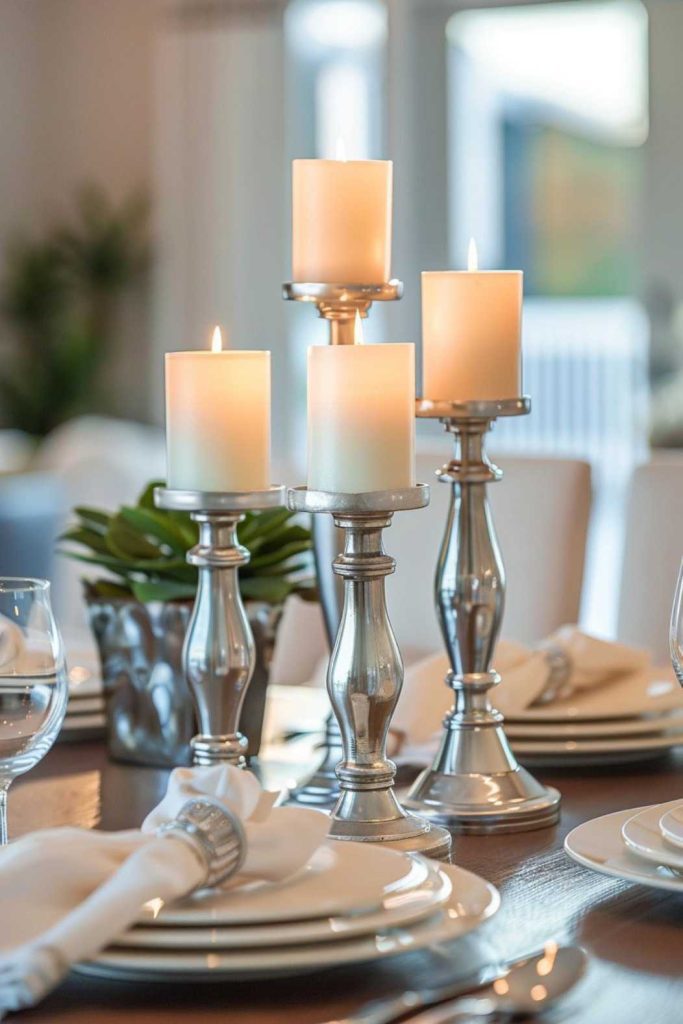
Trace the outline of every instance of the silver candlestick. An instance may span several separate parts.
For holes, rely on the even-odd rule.
[[[491,707],[488,691],[501,680],[490,666],[503,617],[505,590],[504,569],[486,494],[486,484],[499,480],[503,473],[490,462],[484,451],[484,436],[498,417],[523,415],[531,411],[529,398],[459,403],[417,400],[417,417],[438,418],[455,438],[456,457],[441,469],[438,479],[452,485],[451,507],[436,574],[435,593],[437,612],[451,666],[446,682],[454,691],[454,709],[446,716],[442,743],[431,767],[421,773],[410,790],[405,805],[454,831],[470,833],[493,833],[534,829],[554,823],[559,818],[560,794],[553,788],[543,786],[517,762],[504,733],[502,715]]]
[[[356,494],[334,493],[297,488],[288,490],[288,504],[292,510],[330,514],[336,527],[345,532],[344,552],[336,557],[332,567],[344,586],[343,608],[327,675],[328,692],[341,732],[344,755],[336,770],[341,792],[332,813],[330,837],[341,840],[379,842],[404,851],[418,851],[436,858],[448,858],[452,841],[449,832],[402,808],[394,792],[395,765],[386,757],[386,739],[403,681],[403,662],[387,614],[384,578],[395,571],[395,562],[382,548],[382,532],[397,511],[420,508],[428,504],[430,490],[424,484],[412,488]]]
[[[372,285],[312,283],[288,283],[283,285],[283,298],[315,305],[320,317],[328,321],[330,345],[346,345],[355,343],[355,313],[366,319],[373,302],[399,300],[403,293],[403,284],[396,279],[383,284]],[[330,517],[314,516],[312,526],[314,557],[324,624],[330,651],[333,646],[340,620],[343,601],[343,587],[341,579],[332,571],[332,564],[340,546],[340,534]],[[339,797],[339,787],[335,769],[343,754],[341,736],[335,715],[331,713],[326,720],[325,733],[321,744],[322,758],[315,772],[290,792],[290,802],[330,809],[335,805]]]
[[[188,512],[199,525],[199,543],[187,553],[187,561],[199,569],[198,589],[183,648],[183,666],[196,707],[200,732],[191,742],[194,763],[200,765],[227,762],[244,766],[248,739],[238,731],[241,708],[254,669],[255,651],[252,633],[240,594],[238,576],[239,567],[248,563],[251,554],[237,539],[237,526],[247,511],[276,507],[285,504],[285,486],[275,486],[263,491],[225,493],[156,488],[154,494],[155,504],[160,508]]]

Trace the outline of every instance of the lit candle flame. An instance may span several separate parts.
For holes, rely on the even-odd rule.
[[[549,940],[544,947],[544,954],[538,961],[536,967],[537,974],[541,977],[549,975],[553,969],[558,949],[558,945],[554,940]]]
[[[478,255],[476,243],[473,237],[469,239],[467,262],[467,268],[470,272],[478,270]]]
[[[354,344],[360,345],[364,344],[364,338],[362,320],[359,311],[356,309],[354,327]]]
[[[223,346],[223,342],[221,330],[219,326],[216,326],[213,331],[211,343],[211,352],[218,352],[222,351]]]
[[[338,137],[336,141],[336,160],[344,162],[347,161],[347,155],[345,142],[342,137]]]

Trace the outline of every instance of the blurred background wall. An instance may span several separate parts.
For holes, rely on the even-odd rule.
[[[525,374],[535,414],[496,432],[499,451],[581,456],[593,462],[598,502],[585,616],[604,632],[612,629],[626,481],[651,444],[683,445],[683,204],[680,199],[683,3],[666,0],[559,0],[553,3],[478,3],[472,0],[5,0],[0,4],[0,280],[5,280],[0,356],[6,368],[31,338],[40,363],[40,328],[7,315],[7,277],[16,265],[16,237],[35,242],[72,225],[93,274],[104,256],[131,254],[123,208],[136,193],[148,197],[148,260],[115,280],[107,307],[105,352],[64,417],[95,414],[161,426],[164,350],[206,346],[211,325],[222,322],[233,346],[272,348],[274,381],[273,446],[278,470],[297,477],[302,467],[306,346],[325,337],[325,328],[306,311],[281,302],[279,284],[289,276],[289,166],[293,156],[333,156],[337,137],[344,139],[350,157],[391,157],[395,162],[393,272],[407,284],[403,302],[371,313],[367,339],[419,340],[419,270],[464,265],[466,237],[477,234],[484,266],[523,266],[526,275]],[[85,183],[100,190],[94,228],[77,228],[79,192]],[[20,424],[0,397],[0,423],[9,430]],[[423,445],[444,445],[434,426],[424,428]],[[101,487],[102,502],[118,498]]]

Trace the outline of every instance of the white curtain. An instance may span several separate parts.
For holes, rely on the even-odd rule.
[[[273,436],[275,457],[280,463],[287,448],[286,403],[290,385],[285,330],[287,310],[279,294],[288,271],[288,176],[284,147],[284,66],[283,3],[216,0],[210,3],[185,2],[167,14],[157,46],[156,85],[155,193],[157,205],[157,276],[155,294],[154,369],[156,414],[163,416],[163,354],[166,350],[207,347],[212,326],[220,322],[227,330],[230,347],[273,349]]]

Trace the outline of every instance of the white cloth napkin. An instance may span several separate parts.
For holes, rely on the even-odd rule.
[[[3,912],[0,933],[0,1014],[37,1003],[65,976],[71,964],[93,956],[138,919],[142,906],[151,900],[172,901],[193,891],[205,878],[205,865],[190,843],[169,835],[158,836],[155,829],[174,818],[187,801],[203,795],[228,808],[241,820],[246,836],[246,856],[239,875],[226,883],[231,887],[248,878],[279,881],[303,867],[322,841],[330,825],[327,816],[309,809],[272,807],[277,794],[264,792],[253,774],[227,765],[207,768],[173,770],[165,798],[145,820],[141,830],[111,833],[72,828],[38,831],[0,850],[0,906]]]
[[[512,641],[499,641],[492,664],[501,676],[501,683],[491,692],[492,704],[507,717],[514,717],[533,706],[566,699],[577,692],[605,685],[623,676],[642,671],[651,661],[646,651],[622,644],[602,640],[585,633],[574,626],[564,626],[534,649]],[[393,753],[400,753],[407,744],[411,746],[427,743],[437,733],[444,716],[452,708],[453,692],[448,686],[438,686],[438,680],[444,681],[450,665],[446,654],[435,654],[407,668],[401,697],[392,721]]]

